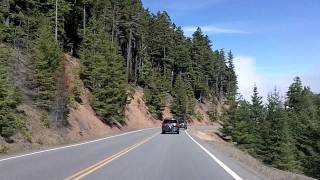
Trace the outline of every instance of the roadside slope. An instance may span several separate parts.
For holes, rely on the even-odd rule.
[[[135,91],[134,95],[131,97],[130,102],[127,106],[126,109],[125,114],[126,122],[126,126],[124,126],[124,129],[136,129],[154,127],[160,127],[161,121],[155,119],[148,110],[148,108],[145,103],[143,89],[139,88],[136,88]]]
[[[21,131],[17,133],[7,143],[4,139],[0,138],[0,153],[15,153],[37,149],[42,149],[58,145],[65,144],[98,138],[127,131],[150,127],[160,127],[160,122],[152,117],[148,110],[143,98],[144,94],[142,88],[135,88],[129,104],[126,106],[125,117],[127,124],[123,126],[115,127],[111,127],[105,124],[102,120],[96,113],[90,105],[91,94],[84,86],[79,74],[80,68],[80,60],[69,55],[65,54],[64,57],[64,72],[65,76],[63,80],[67,85],[67,89],[65,89],[69,95],[69,113],[67,119],[67,126],[58,128],[52,125],[46,113],[35,106],[33,102],[29,99],[21,104],[18,108],[19,113],[22,115],[26,124],[26,131]]]

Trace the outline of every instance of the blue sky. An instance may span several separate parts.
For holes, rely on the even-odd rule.
[[[320,0],[269,0],[265,1],[253,0],[142,0],[145,8],[149,8],[150,12],[167,11],[172,19],[178,26],[182,26],[187,36],[190,36],[199,25],[210,38],[213,43],[213,49],[219,49],[223,48],[227,50],[231,49],[235,55],[235,61],[239,82],[239,91],[246,98],[250,97],[252,86],[256,83],[262,95],[265,96],[276,87],[281,93],[285,93],[294,76],[300,76],[305,84],[311,87],[314,92],[320,93]]]

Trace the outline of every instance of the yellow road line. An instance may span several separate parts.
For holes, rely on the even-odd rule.
[[[140,146],[153,138],[160,133],[157,133],[133,145],[128,147],[117,153],[95,164],[73,175],[65,179],[66,180],[78,180],[90,174],[108,164],[114,160],[126,154]]]

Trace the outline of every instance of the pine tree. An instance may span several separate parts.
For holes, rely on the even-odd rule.
[[[239,107],[239,104],[243,101],[244,101],[241,97],[236,101],[228,101],[230,102],[229,107],[228,109],[224,111],[221,122],[221,127],[222,125],[221,131],[225,137],[228,137],[228,139],[232,139],[232,136],[233,138],[235,132],[234,132],[236,121],[236,114]],[[235,139],[234,141],[236,141]]]
[[[228,69],[227,67],[228,75],[228,90],[227,95],[228,99],[234,101],[237,93],[238,88],[237,83],[237,76],[235,72],[235,68],[233,60],[234,59],[233,55],[231,51],[230,52],[229,50],[227,59],[227,63]]]
[[[187,81],[186,82],[186,93],[187,99],[186,112],[187,116],[191,116],[194,115],[195,103],[195,98],[191,83]]]
[[[109,36],[105,33],[103,29],[96,20],[92,20],[91,24],[88,29],[85,41],[82,47],[81,60],[83,68],[82,75],[86,87],[89,88],[93,96],[91,102],[92,105],[97,114],[101,116],[106,123],[110,125],[119,125],[124,123],[124,108],[127,102],[126,85],[126,81],[123,60],[115,44],[111,42]]]
[[[19,127],[20,122],[20,118],[16,114],[15,110],[17,106],[20,102],[20,95],[15,87],[10,83],[9,73],[10,54],[10,49],[4,45],[0,43],[0,136],[7,138],[8,138],[14,134]]]
[[[187,82],[183,80],[181,76],[179,76],[176,81],[175,85],[173,89],[174,100],[172,105],[171,110],[176,116],[185,118],[185,119],[189,117],[189,116],[193,114],[194,106],[194,98],[192,90],[190,83]]]
[[[208,86],[210,73],[212,72],[212,60],[213,56],[211,48],[211,43],[207,36],[204,35],[200,28],[198,28],[194,33],[192,36],[192,42],[193,44],[191,52],[191,80],[192,80],[195,93],[197,99],[201,99],[199,100],[202,101],[203,96],[209,92],[209,88]]]
[[[318,144],[314,142],[318,141],[316,137],[319,133],[319,119],[317,115],[317,107],[315,101],[316,97],[315,96],[308,87],[303,87],[300,78],[296,77],[293,82],[290,86],[287,95],[287,101],[289,117],[291,118],[290,125],[292,133],[296,135],[292,137],[294,137],[295,150],[295,155],[297,159],[301,164],[302,168],[302,171],[311,176],[316,177],[320,177],[319,173],[319,166],[315,165],[318,163],[317,159],[319,156],[320,152]]]
[[[257,125],[261,122],[264,117],[263,106],[262,97],[260,96],[259,95],[258,89],[256,85],[254,85],[253,91],[253,95],[251,97],[252,104],[251,107],[252,114],[251,118]]]
[[[55,79],[57,71],[59,67],[63,57],[62,51],[57,43],[54,38],[53,30],[49,23],[49,21],[44,17],[41,22],[41,27],[38,32],[39,36],[35,41],[34,54],[34,61],[36,69],[36,78],[38,85],[38,94],[37,96],[38,100],[37,105],[42,108],[48,111],[52,110],[52,107],[55,96],[56,88],[56,79]]]
[[[287,100],[287,106],[290,108],[295,110],[296,111],[301,110],[302,96],[303,87],[302,84],[301,79],[299,77],[295,77],[294,80],[294,81],[290,86],[288,91],[287,94],[288,99]]]
[[[297,165],[294,154],[293,150],[292,137],[290,133],[288,123],[289,119],[280,98],[279,94],[276,90],[268,96],[268,111],[266,119],[269,123],[269,127],[264,128],[270,128],[269,133],[265,140],[266,142],[265,147],[264,162],[281,169],[288,170],[295,170]]]
[[[251,96],[252,102],[250,103],[246,101],[242,100],[239,102],[238,107],[235,107],[235,114],[233,117],[235,122],[234,125],[234,129],[232,135],[233,139],[239,146],[247,151],[251,154],[255,156],[259,155],[259,149],[263,140],[260,135],[260,131],[262,130],[261,124],[264,120],[264,108],[262,104],[262,97],[259,96],[258,90],[256,84],[253,89],[253,95]]]
[[[181,27],[178,27],[175,31],[173,35],[174,40],[176,45],[172,47],[170,53],[169,51],[169,56],[170,56],[172,60],[170,65],[170,69],[172,69],[171,74],[172,85],[174,84],[175,80],[179,75],[183,75],[184,79],[185,78],[191,74],[188,71],[190,64],[191,59],[190,54],[190,48],[187,43],[182,31]]]
[[[239,102],[239,105],[235,112],[234,121],[235,121],[234,128],[232,134],[232,140],[237,143],[237,145],[241,148],[254,155],[255,153],[255,149],[256,137],[254,133],[253,134],[254,124],[251,118],[252,113],[251,108],[251,104],[246,101],[243,100]]]
[[[145,93],[146,103],[149,107],[149,111],[157,118],[162,119],[162,111],[164,110],[165,102],[165,98],[168,92],[168,87],[170,86],[169,82],[164,79],[160,74],[161,73],[154,72],[153,74],[148,77],[147,85],[145,87]]]
[[[184,117],[186,114],[186,108],[187,102],[186,89],[185,84],[181,78],[181,76],[177,78],[177,80],[173,89],[174,92],[173,93],[175,97],[172,105],[171,110],[174,114],[180,117]]]
[[[265,128],[262,124],[265,119],[265,110],[263,105],[262,98],[263,97],[259,96],[258,88],[255,84],[253,90],[253,94],[251,97],[251,103],[250,107],[251,113],[250,120],[252,124],[252,126],[250,130],[249,131],[255,138],[254,146],[256,156],[258,153],[259,155],[259,149],[263,140],[261,133],[261,132],[265,131],[262,129]]]

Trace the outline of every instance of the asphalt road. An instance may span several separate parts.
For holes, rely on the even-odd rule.
[[[46,180],[55,179],[59,180],[63,179],[132,180],[223,180],[259,179],[255,174],[238,163],[220,154],[213,154],[212,150],[208,149],[205,144],[198,139],[189,135],[186,131],[181,130],[179,134],[160,134],[160,129],[147,129],[138,131],[85,143],[52,149],[40,152],[9,157],[3,157],[0,160],[0,180]]]

